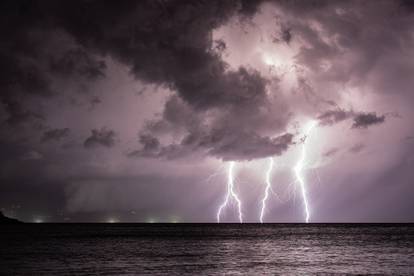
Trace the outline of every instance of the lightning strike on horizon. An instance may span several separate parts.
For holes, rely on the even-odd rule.
[[[237,202],[238,208],[238,214],[239,222],[241,223],[243,222],[242,217],[243,215],[241,209],[241,201],[238,197],[233,188],[234,188],[234,177],[233,173],[234,165],[234,161],[230,161],[228,169],[227,190],[226,196],[224,201],[220,206],[217,213],[217,222],[220,223],[220,217],[222,209],[226,207],[228,203],[231,198],[235,200]]]
[[[271,156],[269,159],[270,160],[268,169],[266,173],[266,186],[264,196],[261,202],[262,202],[262,206],[260,216],[260,222],[263,223],[263,218],[266,207],[266,202],[268,198],[269,194],[269,190],[271,190],[271,173],[273,169],[274,160]]]
[[[301,156],[299,160],[294,168],[295,174],[301,190],[302,198],[305,209],[305,219],[306,223],[308,223],[310,219],[310,209],[307,197],[307,193],[305,181],[304,177],[302,174],[302,172],[304,165],[306,157],[306,139],[312,130],[316,125],[317,121],[310,121],[309,125],[305,131],[305,136],[302,142]]]

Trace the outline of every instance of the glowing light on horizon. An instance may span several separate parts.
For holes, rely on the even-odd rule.
[[[269,194],[269,192],[271,189],[271,174],[273,169],[274,161],[272,157],[269,158],[270,161],[268,169],[266,173],[266,186],[264,196],[261,202],[262,202],[262,206],[260,216],[260,222],[263,223],[264,211],[265,213],[266,206],[266,202],[268,198]]]
[[[180,222],[180,218],[177,216],[170,216],[169,221],[169,223],[179,223]]]
[[[311,215],[310,208],[307,196],[307,192],[306,187],[305,178],[302,174],[303,169],[305,164],[306,156],[306,140],[308,136],[316,125],[318,123],[315,121],[311,121],[308,125],[308,126],[304,132],[305,136],[302,141],[301,155],[300,158],[296,164],[295,168],[294,166],[294,171],[301,190],[301,192],[303,203],[305,210],[305,219],[306,223],[308,223]]]
[[[217,215],[217,222],[220,223],[220,218],[222,210],[226,207],[230,200],[233,199],[236,201],[238,209],[238,214],[239,222],[242,223],[243,221],[242,206],[241,201],[237,195],[234,190],[234,176],[233,172],[235,164],[235,162],[230,160],[229,164],[228,169],[227,190],[224,202],[221,204],[218,210]]]

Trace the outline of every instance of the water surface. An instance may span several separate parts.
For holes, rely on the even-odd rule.
[[[26,224],[18,225],[0,226],[0,275],[86,275],[91,274],[124,275],[271,275],[349,274],[414,275],[414,225],[405,224],[264,224],[98,224]]]

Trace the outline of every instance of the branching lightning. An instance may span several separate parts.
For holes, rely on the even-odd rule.
[[[306,156],[306,139],[314,127],[316,126],[317,122],[315,121],[311,121],[305,131],[305,135],[302,141],[301,156],[296,165],[294,168],[294,171],[301,190],[302,197],[305,210],[305,219],[306,223],[308,223],[310,219],[310,209],[307,197],[307,193],[305,181],[305,177],[302,174],[303,169],[305,164]]]
[[[306,169],[307,157],[307,139],[317,124],[317,120],[309,122],[304,131],[304,135],[301,140],[300,157],[293,169],[296,177],[296,181],[294,187],[298,187],[300,190],[303,203],[306,223],[310,221],[311,214],[310,205],[308,200],[307,191],[306,178],[303,171]],[[227,189],[225,197],[216,214],[217,222],[220,223],[221,214],[228,204],[233,203],[237,203],[238,218],[240,223],[243,223],[242,202],[234,189],[235,181],[234,171],[235,165],[235,161],[229,161],[227,169]],[[272,174],[274,167],[274,158],[270,156],[268,166],[265,175],[265,188],[263,196],[261,200],[260,221],[262,223],[264,222],[264,218],[270,193],[274,193],[272,186]],[[214,174],[208,178],[217,176]]]
[[[218,210],[217,215],[217,222],[220,223],[220,218],[223,208],[225,208],[231,199],[234,199],[237,204],[238,210],[238,214],[239,222],[241,223],[243,222],[242,218],[243,218],[242,210],[241,201],[234,190],[234,176],[233,172],[235,164],[234,161],[230,161],[232,162],[229,162],[228,172],[227,187],[227,191],[224,202],[221,204]]]
[[[264,196],[262,199],[262,206],[260,216],[260,222],[263,223],[263,218],[266,207],[266,202],[268,198],[269,194],[269,192],[271,189],[271,174],[273,169],[274,161],[272,157],[270,157],[269,160],[269,165],[268,169],[266,173],[266,186]]]

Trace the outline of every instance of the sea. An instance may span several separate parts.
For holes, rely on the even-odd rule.
[[[117,223],[115,224],[38,224],[0,225],[0,275],[414,275],[414,224],[127,224]]]

